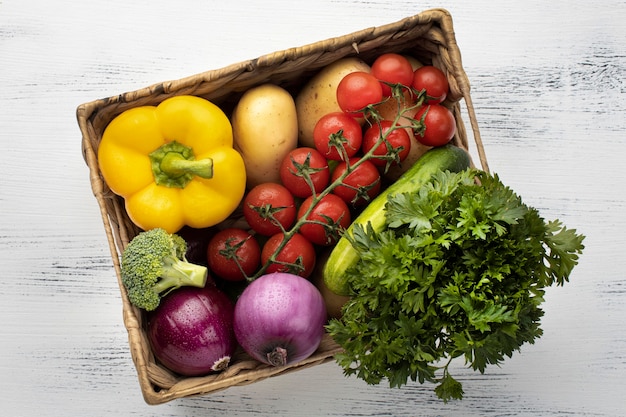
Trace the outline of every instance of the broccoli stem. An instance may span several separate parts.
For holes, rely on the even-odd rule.
[[[208,275],[208,269],[204,266],[173,258],[170,262],[166,262],[163,267],[160,276],[161,279],[154,285],[153,289],[157,294],[167,293],[182,286],[192,286],[201,288],[205,286]]]
[[[184,188],[195,176],[207,179],[213,178],[213,160],[209,158],[198,160],[195,159],[193,149],[180,143],[175,141],[164,144],[149,155],[155,182],[159,185],[170,187]]]

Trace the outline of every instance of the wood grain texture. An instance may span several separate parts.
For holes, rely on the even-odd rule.
[[[217,5],[201,0],[149,1],[1,0],[0,7],[0,262],[3,272],[0,299],[0,414],[8,416],[260,416],[626,416],[626,263],[623,253],[626,243],[626,169],[623,162],[626,151],[626,51],[626,2],[615,0],[593,3],[581,0],[545,2],[432,1],[332,1],[307,2],[234,0]],[[484,375],[474,374],[458,362],[453,370],[465,386],[465,400],[444,404],[435,398],[430,385],[411,384],[401,389],[367,385],[358,379],[344,377],[334,362],[215,394],[150,407],[143,402],[128,349],[117,286],[97,206],[90,189],[87,167],[82,159],[75,109],[81,103],[220,67],[271,52],[395,21],[432,7],[444,7],[451,11],[491,169],[548,219],[556,218],[587,235],[585,252],[568,285],[548,290],[542,338],[497,368],[488,368]]]

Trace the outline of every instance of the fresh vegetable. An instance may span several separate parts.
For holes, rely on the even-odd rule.
[[[414,71],[410,61],[405,56],[394,53],[385,53],[376,58],[371,67],[371,74],[377,78],[381,82],[381,86],[383,91],[383,96],[388,97],[392,96],[391,87],[395,85],[410,86],[413,80],[414,75]]]
[[[329,184],[330,174],[328,163],[326,159],[320,152],[313,148],[304,147],[300,147],[293,150],[287,154],[281,163],[280,168],[280,178],[281,182],[294,196],[304,198],[310,196],[314,193],[319,193],[325,189]]]
[[[279,170],[280,164],[286,154],[297,146],[298,134],[298,126],[296,109],[294,100],[288,91],[274,84],[263,84],[246,91],[238,102],[231,116],[234,139],[234,147],[241,152],[244,160],[249,189],[263,182],[279,182]]]
[[[430,179],[431,175],[441,170],[460,171],[469,167],[470,161],[468,153],[464,150],[452,145],[448,145],[438,148],[434,148],[426,153],[400,178],[377,196],[372,202],[367,205],[359,215],[355,218],[350,226],[336,244],[327,261],[324,270],[324,279],[327,286],[330,290],[340,295],[348,295],[349,291],[346,270],[358,261],[359,255],[350,242],[349,237],[353,232],[355,225],[359,224],[365,227],[370,227],[376,232],[382,231],[385,225],[384,206],[391,195],[406,192],[415,192],[426,182]]]
[[[153,353],[162,364],[174,372],[187,376],[198,376],[227,369],[236,347],[233,324],[234,305],[226,295],[214,286],[210,285],[205,288],[195,288],[189,287],[181,289],[168,295],[157,309],[149,313],[147,319],[147,333]]]
[[[309,147],[315,147],[313,133],[315,125],[321,117],[332,112],[342,111],[337,102],[336,91],[337,86],[343,77],[347,74],[356,71],[370,72],[370,67],[364,61],[356,57],[346,57],[338,60],[324,67],[309,80],[300,90],[297,94],[295,100],[297,112],[300,146]]]
[[[330,253],[331,249],[330,247],[321,251],[317,259],[314,273],[310,277],[311,282],[316,286],[323,298],[325,303],[328,318],[341,318],[341,310],[344,304],[348,301],[350,297],[336,294],[328,289],[324,281],[322,272],[326,261]]]
[[[301,205],[298,211],[298,217],[306,220],[299,229],[299,233],[312,243],[316,245],[325,246],[331,245],[337,241],[345,229],[350,225],[351,219],[350,209],[345,201],[335,194],[327,194],[320,199],[317,203],[313,205],[313,196],[306,198]]]
[[[416,139],[415,135],[411,133],[410,136],[410,147],[409,152],[405,157],[401,164],[392,164],[383,174],[384,178],[391,181],[396,181],[422,157],[428,151],[433,148],[423,144]]]
[[[393,96],[376,105],[375,109],[381,119],[386,120],[397,120],[399,126],[404,126],[406,131],[410,138],[410,143],[409,152],[406,156],[402,164],[392,164],[383,174],[385,178],[394,181],[396,180],[422,156],[422,155],[432,147],[421,144],[415,137],[415,122],[413,118],[417,112],[420,106],[417,105],[418,97],[407,89],[403,95],[399,96]]]
[[[165,100],[157,106],[143,106],[127,110],[112,120],[105,130],[98,151],[98,162],[105,181],[112,191],[125,199],[126,210],[131,220],[142,229],[162,228],[173,234],[185,225],[197,228],[211,227],[227,218],[239,204],[245,191],[245,168],[241,155],[233,149],[232,128],[227,116],[216,105],[202,98],[191,96],[177,96]]]
[[[435,393],[445,401],[463,398],[462,384],[450,374],[450,362],[462,356],[469,367],[482,373],[488,365],[498,365],[526,343],[532,343],[543,334],[540,325],[545,288],[554,284],[561,286],[567,281],[583,249],[583,236],[564,226],[558,220],[545,221],[534,208],[528,206],[495,175],[471,169],[456,173],[439,171],[417,191],[391,194],[387,199],[383,229],[376,230],[358,223],[348,238],[360,260],[344,271],[351,298],[343,307],[341,320],[333,320],[327,327],[330,334],[345,350],[336,357],[347,375],[356,375],[372,385],[386,378],[392,387],[404,385],[409,380],[436,383]]]
[[[269,238],[263,246],[261,254],[261,261],[263,265],[267,265],[264,273],[281,272],[286,272],[308,278],[314,270],[316,261],[316,254],[315,249],[312,243],[299,233],[294,233],[279,251],[279,247],[285,238],[285,234],[281,232],[276,234]]]
[[[422,62],[421,62],[416,58],[410,55],[403,55],[410,63],[412,67],[413,71],[414,71],[420,67],[423,66]]]
[[[383,98],[383,92],[382,87],[378,79],[369,72],[357,71],[348,74],[342,79],[337,87],[337,102],[341,110],[354,117],[359,118],[364,116],[362,109],[375,104],[381,102]]]
[[[444,101],[449,91],[449,84],[446,75],[439,68],[428,65],[419,68],[414,71],[412,80],[407,85],[411,85],[415,90],[420,91],[425,90],[427,95],[426,104],[437,104]]]
[[[378,166],[388,166],[399,165],[405,160],[409,153],[411,145],[411,138],[405,129],[396,124],[391,120],[382,120],[367,129],[363,137],[362,149],[364,154],[374,148],[373,156],[369,161]],[[381,136],[385,136],[385,139],[381,144],[379,140]]]
[[[254,274],[260,266],[261,260],[261,249],[259,244],[255,237],[245,230],[233,227],[229,227],[218,232],[213,236],[208,245],[207,252],[208,265],[210,269],[214,274],[223,279],[229,281],[241,281]]]
[[[362,161],[357,166],[357,162],[362,158],[354,157],[346,161],[340,161],[332,172],[331,181],[333,183],[343,176],[349,166],[351,171],[342,179],[341,184],[333,188],[332,193],[338,196],[348,204],[354,207],[362,207],[374,199],[379,194],[382,184],[380,172],[371,160]]]
[[[191,263],[186,260],[187,244],[178,234],[171,234],[163,229],[157,228],[140,233],[132,239],[122,253],[121,264],[121,280],[127,291],[130,302],[134,305],[148,311],[156,309],[160,303],[162,297],[175,290],[184,286],[203,287],[206,283],[208,272],[207,267]]]
[[[234,319],[234,330],[237,341],[246,352],[258,361],[275,366],[282,366],[300,361],[310,356],[318,347],[324,334],[324,327],[327,317],[324,301],[320,293],[312,283],[300,276],[284,273],[274,273],[261,276],[248,285],[235,304]]]
[[[453,137],[456,131],[456,124],[454,116],[450,110],[442,105],[438,104],[434,104],[425,106],[419,110],[414,117],[423,124],[423,130],[417,132],[416,137],[419,142],[427,146],[441,146],[447,144]]]
[[[326,158],[332,160],[345,160],[355,155],[361,149],[362,141],[362,128],[358,121],[344,112],[332,112],[321,117],[316,125],[313,132],[315,148]]]
[[[273,183],[262,183],[250,190],[244,198],[243,207],[242,211],[245,218],[250,227],[256,232],[265,236],[270,236],[288,229],[295,223],[297,211],[294,198],[290,191],[281,184]]]

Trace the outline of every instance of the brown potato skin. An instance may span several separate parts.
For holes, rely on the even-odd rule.
[[[325,303],[328,317],[330,319],[334,318],[339,319],[342,315],[341,310],[343,306],[351,297],[339,295],[333,292],[325,285],[323,277],[323,268],[332,248],[325,248],[317,257],[316,266],[310,278],[311,282],[316,286],[322,295]]]

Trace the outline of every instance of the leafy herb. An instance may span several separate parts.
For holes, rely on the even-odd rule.
[[[463,398],[462,385],[449,374],[449,365],[454,358],[464,357],[467,366],[483,373],[488,365],[499,364],[526,343],[532,343],[543,334],[540,325],[545,288],[554,284],[561,286],[566,282],[583,249],[583,236],[555,221],[545,221],[534,208],[526,206],[518,196],[501,182],[497,175],[471,169],[459,173],[441,172],[416,193],[398,194],[389,198],[385,210],[387,228],[381,234],[357,225],[350,241],[360,254],[360,261],[347,271],[352,297],[344,306],[342,319],[333,319],[326,328],[344,350],[336,358],[346,375],[355,375],[370,384],[377,384],[387,378],[391,387],[399,387],[411,381],[436,383],[435,394],[444,401]]]

